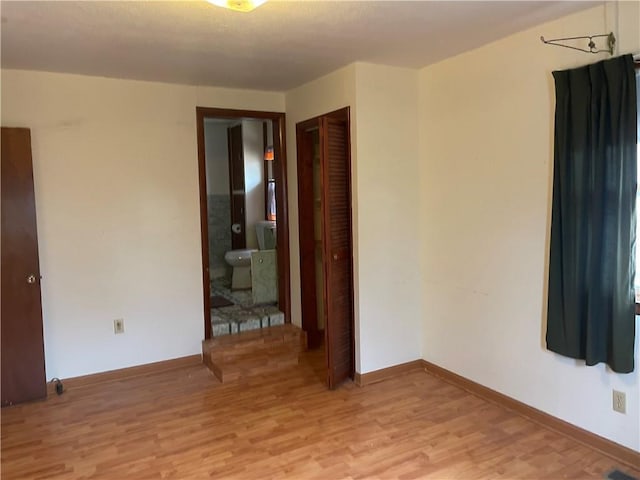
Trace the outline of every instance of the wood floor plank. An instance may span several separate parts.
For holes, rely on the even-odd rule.
[[[610,458],[424,372],[417,371],[361,388],[348,382],[333,392],[327,390],[321,377],[323,355],[318,351],[304,353],[300,364],[278,372],[226,384],[220,383],[205,366],[193,366],[68,390],[64,395],[39,402],[6,408],[1,411],[1,473],[3,479],[52,478],[67,479],[92,478],[279,478],[330,479],[338,478],[461,479],[511,479],[602,478],[605,473],[619,466]],[[623,471],[640,478],[640,471],[622,467]]]

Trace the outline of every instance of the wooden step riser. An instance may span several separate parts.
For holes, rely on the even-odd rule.
[[[293,366],[298,364],[299,354],[306,350],[307,342],[305,333],[297,327],[290,325],[283,325],[265,329],[211,339],[203,342],[203,354],[204,362],[219,380],[223,382],[228,382],[257,375],[263,375]]]
[[[221,354],[211,354],[209,357],[213,363],[224,365],[230,365],[234,363],[243,362],[247,361],[251,362],[253,358],[259,357],[263,357],[267,358],[283,356],[288,357],[296,357],[305,350],[304,349],[285,347],[263,349],[250,351],[238,352],[228,352]]]
[[[210,357],[204,356],[203,357],[203,362],[219,381],[223,382],[223,371],[220,367],[220,366],[211,361]]]
[[[269,350],[280,349],[284,348],[297,351],[301,351],[305,350],[305,346],[299,338],[297,341],[277,342],[271,342],[263,344],[239,345],[234,348],[213,348],[204,353],[213,357],[211,358],[219,358],[230,357]]]
[[[204,341],[205,344],[220,346],[225,345],[250,342],[254,340],[259,341],[263,339],[278,337],[298,337],[301,331],[300,328],[290,325],[285,325],[281,326],[278,326],[248,331],[236,334],[220,336]]]
[[[228,352],[245,352],[256,351],[262,349],[286,345],[292,348],[299,348],[306,349],[306,337],[298,332],[297,335],[275,336],[277,335],[268,336],[247,340],[240,338],[234,343],[217,344],[211,341],[203,342],[203,354],[207,355],[210,354],[219,355]]]
[[[228,352],[221,354],[210,354],[211,361],[222,365],[226,365],[238,362],[251,361],[251,359],[258,357],[276,357],[280,356],[291,357],[296,357],[305,350],[297,348],[279,347],[281,348],[271,348],[241,352]]]
[[[228,342],[220,344],[210,340],[203,342],[203,353],[207,353],[211,351],[225,351],[258,348],[266,345],[281,344],[300,344],[306,347],[306,337],[303,336],[299,335],[273,336],[269,336],[247,340],[239,339],[235,342],[232,343]]]
[[[234,365],[235,363],[250,362],[255,358],[263,358],[296,357],[305,350],[299,349],[279,348],[277,349],[267,349],[256,351],[246,352],[239,354],[211,355],[207,356],[211,363],[214,363],[220,366]]]
[[[206,345],[202,352],[206,353],[209,352],[232,351],[236,351],[256,349],[268,347],[274,345],[281,345],[285,344],[294,346],[299,345],[306,346],[306,341],[299,336],[288,336],[286,337],[271,337],[232,344],[217,345],[213,344]]]
[[[220,363],[213,361],[205,361],[205,363],[218,379],[223,383],[241,378],[246,378],[256,375],[260,375],[266,372],[271,372],[297,365],[299,361],[299,355],[285,354],[281,354],[274,357],[262,355],[256,356],[253,359],[240,362]]]
[[[245,348],[250,348],[258,346],[281,343],[292,343],[290,344],[302,343],[302,338],[299,336],[275,336],[247,341],[240,341],[236,343],[220,344],[208,344],[205,348],[212,350],[225,350]]]

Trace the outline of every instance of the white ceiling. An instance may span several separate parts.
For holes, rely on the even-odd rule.
[[[422,67],[524,29],[597,4],[592,2],[554,1],[271,1],[248,14],[224,10],[203,1],[2,1],[0,5],[1,23],[1,64],[3,68],[29,69],[179,83],[283,91],[299,85],[355,61],[361,61],[408,67]]]

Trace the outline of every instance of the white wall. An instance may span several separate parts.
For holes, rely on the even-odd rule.
[[[263,120],[243,120],[242,125],[244,164],[245,190],[245,210],[246,232],[246,244],[247,248],[253,248],[257,250],[258,246],[255,226],[258,221],[265,220],[264,161]]]
[[[299,238],[297,176],[296,123],[312,118],[316,116],[351,105],[351,128],[352,162],[356,160],[356,132],[355,127],[356,121],[354,109],[355,101],[355,64],[352,64],[286,93],[286,138],[289,223],[290,262],[291,298],[291,309],[292,323],[301,326],[300,266],[299,259]],[[360,358],[356,352],[356,361]],[[359,348],[356,341],[356,351]]]
[[[356,280],[358,304],[361,374],[421,358],[421,323],[419,254],[420,250],[418,206],[419,198],[418,105],[418,74],[417,70],[360,63],[356,65],[357,158],[353,168],[356,200],[355,205]]]
[[[295,128],[296,123],[346,106],[351,106],[352,176],[353,196],[354,282],[356,337],[356,371],[363,373],[421,358],[421,338],[415,333],[421,330],[419,297],[418,222],[416,217],[418,200],[418,177],[417,104],[418,78],[416,70],[356,63],[286,93],[288,144],[288,160],[292,293],[292,314],[294,323],[300,324],[299,261]]]
[[[232,122],[226,122],[212,121],[205,119],[204,123],[206,170],[207,193],[210,195],[230,195],[229,178],[228,141],[227,133],[228,128]]]
[[[200,353],[203,328],[199,210],[195,106],[284,111],[284,94],[120,80],[38,72],[2,70],[2,126],[31,127],[40,255],[47,377],[65,378]],[[125,334],[114,336],[112,321],[124,317]]]
[[[599,57],[541,44],[540,35],[550,38],[602,32],[605,8],[601,6],[518,34],[420,71],[420,223],[423,282],[422,291],[424,350],[425,359],[560,418],[633,449],[640,450],[640,366],[631,375],[614,374],[606,366],[585,367],[583,363],[546,351],[544,343],[552,180],[554,92],[551,71],[593,62]],[[620,2],[619,38],[622,51],[640,51],[637,26],[640,13],[639,2]],[[612,411],[612,388],[626,392],[628,412],[625,416]],[[636,362],[640,362],[636,343]]]

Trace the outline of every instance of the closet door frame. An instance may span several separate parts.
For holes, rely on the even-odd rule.
[[[355,372],[355,350],[353,233],[350,126],[349,106],[317,117],[297,123],[298,195],[302,316],[302,325],[310,339],[310,345],[316,344],[319,335],[316,302],[324,302],[324,341],[326,361],[326,381],[329,388],[335,388],[348,377],[353,379]],[[320,153],[322,240],[323,298],[315,298],[315,258],[311,255],[314,238],[313,222],[314,208],[312,167],[313,147],[309,142],[308,132],[317,128],[319,132]],[[343,246],[334,245],[332,230],[337,217],[347,224],[341,226]],[[344,138],[338,143],[328,136],[332,128],[344,128]],[[338,205],[341,215],[336,216],[332,210],[331,200],[336,197],[344,199],[348,205]],[[329,156],[334,155],[333,160],[332,172],[329,168]],[[333,179],[338,179],[343,185],[329,184]],[[343,148],[342,155],[336,155],[338,145]]]

